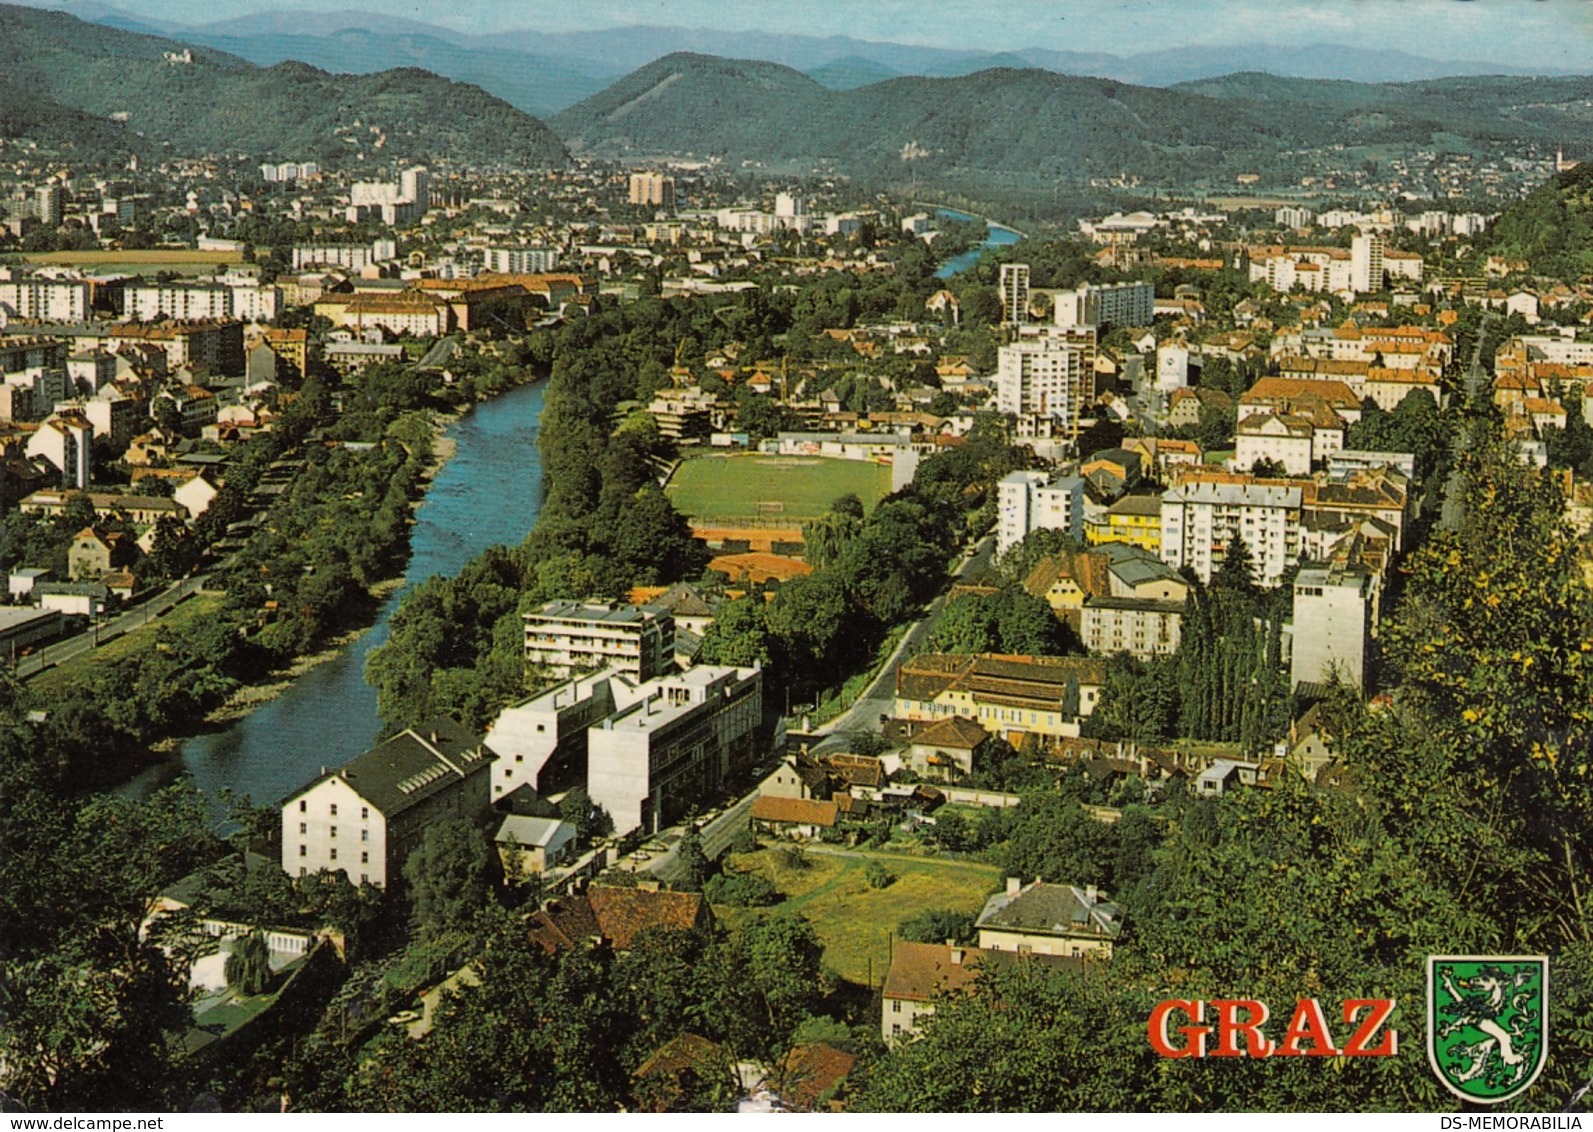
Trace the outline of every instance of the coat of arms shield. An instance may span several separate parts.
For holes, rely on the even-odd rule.
[[[1479,1104],[1498,1104],[1517,1096],[1532,1085],[1547,1062],[1549,960],[1542,956],[1429,956],[1427,964],[1427,1045],[1430,1064],[1441,1082],[1460,1099]]]

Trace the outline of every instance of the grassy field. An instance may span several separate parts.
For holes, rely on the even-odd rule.
[[[61,691],[91,675],[96,668],[126,656],[140,654],[149,648],[159,628],[164,625],[177,629],[213,614],[222,605],[223,595],[200,593],[177,605],[164,616],[121,637],[96,650],[81,655],[68,662],[43,670],[29,681],[30,688],[51,694]]]
[[[210,267],[244,262],[241,250],[204,251],[170,248],[138,250],[93,250],[26,253],[22,258],[31,263],[103,268],[140,267],[157,266],[171,269],[187,266]]]
[[[890,938],[900,921],[922,910],[980,911],[988,895],[1000,886],[999,872],[993,865],[883,853],[847,851],[845,856],[828,852],[828,847],[810,847],[806,855],[809,867],[795,870],[779,864],[779,849],[764,849],[748,855],[730,855],[726,868],[741,872],[759,872],[771,879],[787,899],[770,909],[714,908],[720,920],[733,928],[748,917],[789,910],[799,912],[813,923],[825,947],[824,964],[852,983],[880,985],[889,964]],[[870,888],[865,878],[865,867],[870,860],[882,863],[895,879],[883,889]]]
[[[678,467],[666,490],[677,508],[691,518],[742,518],[762,515],[768,518],[813,518],[824,514],[836,498],[849,493],[857,494],[868,511],[890,491],[891,467],[862,461],[805,457],[740,454],[732,456],[705,456],[686,460]],[[783,505],[778,512],[758,505],[777,502]]]

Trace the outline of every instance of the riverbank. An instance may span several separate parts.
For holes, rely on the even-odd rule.
[[[263,679],[241,686],[222,703],[205,714],[202,725],[194,732],[169,736],[151,744],[150,751],[165,758],[177,753],[185,742],[196,735],[235,724],[284,694],[303,676],[338,657],[378,624],[383,607],[406,583],[409,556],[406,556],[406,570],[396,576],[382,579],[369,587],[367,592],[372,614],[370,619],[333,635],[314,651],[296,658],[290,663],[267,674]],[[431,422],[433,436],[430,457],[420,473],[421,482],[430,485],[458,453],[458,442],[448,433],[475,407],[472,403],[451,409],[433,411]],[[423,491],[411,504],[412,512],[424,504],[427,492]]]
[[[439,408],[432,418],[433,451],[422,465],[425,479],[415,497],[403,578],[386,579],[371,595],[371,610],[350,611],[351,622],[309,654],[280,667],[264,679],[238,690],[208,718],[203,729],[178,742],[177,758],[167,757],[117,789],[126,796],[143,797],[185,774],[212,800],[224,789],[263,800],[285,796],[325,766],[339,765],[369,749],[383,731],[376,691],[364,678],[367,658],[388,639],[390,619],[411,587],[435,575],[453,576],[489,544],[517,544],[534,524],[541,500],[540,462],[537,444],[545,381],[524,383],[486,401]]]
[[[296,680],[322,665],[334,660],[375,626],[375,619],[368,623],[352,627],[331,637],[317,651],[297,658],[285,667],[269,673],[265,679],[239,688],[221,704],[206,714],[204,721],[206,728],[229,725],[243,719],[257,709],[275,700],[287,691]],[[385,579],[369,589],[372,605],[378,609],[405,584],[405,577]],[[185,737],[168,740],[167,752],[175,752]]]

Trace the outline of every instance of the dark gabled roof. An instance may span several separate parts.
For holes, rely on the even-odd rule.
[[[323,774],[289,797],[289,801],[331,778],[339,778],[389,820],[397,815],[463,779],[488,768],[494,756],[483,748],[481,739],[452,718],[438,717],[418,728],[410,728],[329,773]]]
[[[860,786],[877,787],[884,782],[883,764],[878,757],[852,754],[835,754],[822,757],[821,765],[833,775],[840,778],[849,786]]]
[[[977,927],[1062,936],[1093,936],[1115,939],[1121,930],[1121,911],[1117,905],[1100,898],[1091,903],[1086,892],[1075,886],[1052,884],[1036,881],[1015,892],[999,893],[988,900],[977,922]]]
[[[673,1076],[688,1070],[718,1069],[725,1061],[724,1047],[703,1037],[690,1033],[682,1033],[671,1039],[649,1056],[635,1072],[633,1078],[639,1080],[656,1076]]]
[[[564,951],[578,950],[585,943],[598,939],[602,934],[590,905],[584,895],[553,899],[534,913],[529,920],[531,941],[542,946],[549,955]]]
[[[990,738],[990,733],[977,723],[964,717],[954,715],[936,722],[914,735],[911,740],[914,746],[931,746],[959,750],[974,751]]]

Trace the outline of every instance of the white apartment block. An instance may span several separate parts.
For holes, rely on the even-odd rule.
[[[1248,472],[1258,461],[1267,460],[1277,463],[1287,476],[1310,475],[1313,455],[1313,429],[1310,422],[1297,416],[1275,413],[1257,413],[1245,418],[1237,427],[1233,467],[1242,472]]]
[[[997,556],[1003,555],[1020,543],[1033,531],[1042,529],[1066,531],[1079,541],[1083,542],[1084,480],[1075,474],[1058,474],[1036,471],[1014,471],[998,483],[998,529]]]
[[[590,727],[587,733],[587,789],[592,801],[610,814],[620,835],[639,828],[653,834],[675,822],[692,806],[713,797],[735,770],[751,764],[757,730],[762,718],[762,682],[760,669],[700,666],[685,673],[646,682],[635,689],[641,697]]]
[[[1295,230],[1303,229],[1311,225],[1314,218],[1314,213],[1302,207],[1286,206],[1275,210],[1274,221],[1278,226]]]
[[[1081,610],[1080,635],[1087,651],[1094,655],[1128,654],[1142,660],[1176,654],[1181,638],[1181,625],[1185,607],[1182,601],[1091,596],[1086,599]]]
[[[1154,317],[1155,299],[1153,285],[1142,282],[1124,282],[1104,285],[1082,283],[1074,291],[1056,291],[1053,301],[1053,323],[1061,327],[1111,325],[1115,327],[1139,327],[1151,325]]]
[[[32,278],[0,280],[0,311],[13,318],[61,322],[85,322],[90,317],[90,289],[86,282]]]
[[[123,317],[128,321],[152,322],[167,318],[189,321],[231,318],[233,314],[233,288],[218,284],[190,284],[168,283],[131,285],[125,288]]]
[[[1236,539],[1242,539],[1249,551],[1257,583],[1266,588],[1278,585],[1285,571],[1299,556],[1302,489],[1297,486],[1276,486],[1248,483],[1189,481],[1174,487],[1163,495],[1161,558],[1176,570],[1188,565],[1202,582],[1208,584]]]
[[[224,284],[232,291],[232,316],[245,322],[262,323],[273,321],[281,311],[283,302],[282,289],[274,285],[263,285],[253,281],[240,281],[224,280]]]
[[[545,666],[558,674],[570,675],[580,671],[612,667],[645,681],[661,673],[674,662],[674,620],[669,614],[655,608],[612,602],[551,601],[537,612],[524,614],[526,663]]]
[[[481,825],[490,814],[489,778],[494,757],[475,736],[451,719],[442,718],[418,729],[409,729],[331,772],[326,771],[282,804],[282,869],[291,876],[304,876],[324,870],[344,873],[351,883],[383,887],[396,878],[431,824],[457,817]]]
[[[92,443],[94,436],[94,427],[84,416],[64,413],[46,420],[29,439],[25,453],[31,458],[42,458],[59,474],[61,487],[86,490],[90,484]]]
[[[532,246],[522,247],[493,246],[484,250],[484,266],[486,271],[499,274],[531,274],[552,272],[557,268],[560,254],[558,249],[544,246]]]
[[[1351,273],[1350,286],[1356,293],[1374,293],[1383,289],[1385,239],[1373,232],[1352,237],[1351,254]]]
[[[259,166],[261,178],[269,183],[282,183],[309,179],[319,174],[319,165],[313,162],[285,162],[273,164],[263,164]]]
[[[370,265],[397,258],[397,242],[390,239],[378,239],[367,245],[343,244],[296,245],[293,249],[293,267],[296,272],[311,267],[339,268],[357,272]]]
[[[117,371],[117,356],[111,353],[98,348],[75,353],[69,356],[66,362],[67,374],[74,393],[92,396],[99,394],[105,387],[115,382]]]
[[[1359,689],[1364,689],[1376,595],[1376,578],[1364,567],[1336,565],[1309,565],[1298,572],[1293,589],[1291,684],[1328,682],[1336,677],[1340,682]]]
[[[575,677],[545,692],[504,709],[491,725],[483,742],[497,757],[491,793],[495,802],[525,785],[543,796],[586,779],[586,729],[639,698],[640,682],[615,667],[592,674]]]
[[[630,204],[668,208],[673,208],[675,204],[675,183],[672,177],[656,173],[645,172],[630,174],[628,189],[628,199]]]
[[[994,382],[999,412],[1051,418],[1059,423],[1066,435],[1075,435],[1085,406],[1094,399],[1095,387],[1093,330],[1031,338],[999,347],[998,366]]]

